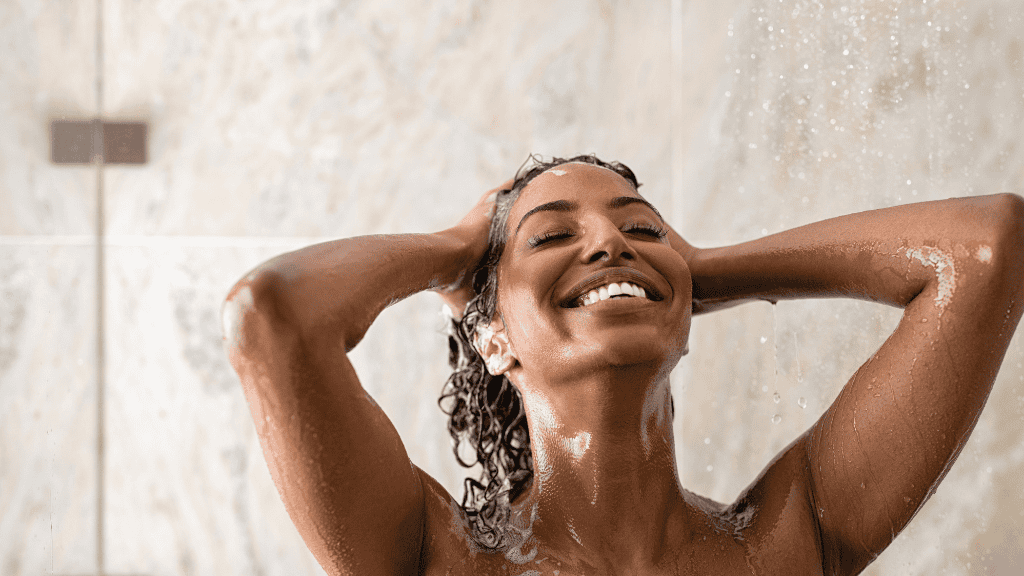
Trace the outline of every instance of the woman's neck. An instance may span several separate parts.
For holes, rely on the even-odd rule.
[[[624,371],[559,387],[545,387],[545,394],[527,392],[526,402],[534,464],[534,482],[517,507],[533,518],[532,534],[538,541],[554,550],[592,561],[603,556],[622,566],[640,566],[655,562],[666,549],[666,537],[686,531],[686,509],[676,471],[668,378],[638,379],[637,374]]]

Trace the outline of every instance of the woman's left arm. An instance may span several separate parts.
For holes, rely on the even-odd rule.
[[[703,250],[691,247],[676,236],[672,241],[691,268],[695,312],[717,309],[748,300],[842,297],[870,300],[906,309],[896,331],[847,383],[831,407],[796,444],[806,456],[807,484],[830,573],[857,573],[882,551],[906,525],[951,466],[977,421],[1024,308],[1024,201],[1013,193],[897,206],[830,219],[734,246]]]

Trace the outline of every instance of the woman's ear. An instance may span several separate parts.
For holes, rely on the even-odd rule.
[[[503,322],[500,317],[492,320],[490,324],[478,326],[474,338],[474,345],[477,351],[483,359],[489,373],[495,376],[501,375],[508,371],[515,363],[515,358],[513,357]]]

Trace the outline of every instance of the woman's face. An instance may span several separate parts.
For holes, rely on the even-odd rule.
[[[666,224],[623,178],[614,172],[591,164],[569,163],[548,170],[527,185],[511,209],[507,224],[507,244],[498,266],[498,309],[512,353],[518,364],[513,371],[542,376],[545,381],[577,378],[588,371],[644,364],[668,375],[685,350],[691,318],[691,278],[684,260],[669,244]],[[646,297],[614,297],[587,304],[583,301],[593,289],[600,296],[602,287],[624,281],[645,289]]]

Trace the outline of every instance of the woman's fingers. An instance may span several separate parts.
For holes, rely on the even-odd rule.
[[[453,236],[466,246],[467,256],[464,261],[464,269],[456,282],[438,291],[452,312],[452,316],[457,319],[461,318],[465,307],[475,295],[472,285],[472,274],[487,253],[489,236],[491,223],[496,212],[496,202],[499,192],[511,189],[514,179],[509,179],[503,184],[484,193],[469,212],[453,227],[446,231],[446,234]]]

